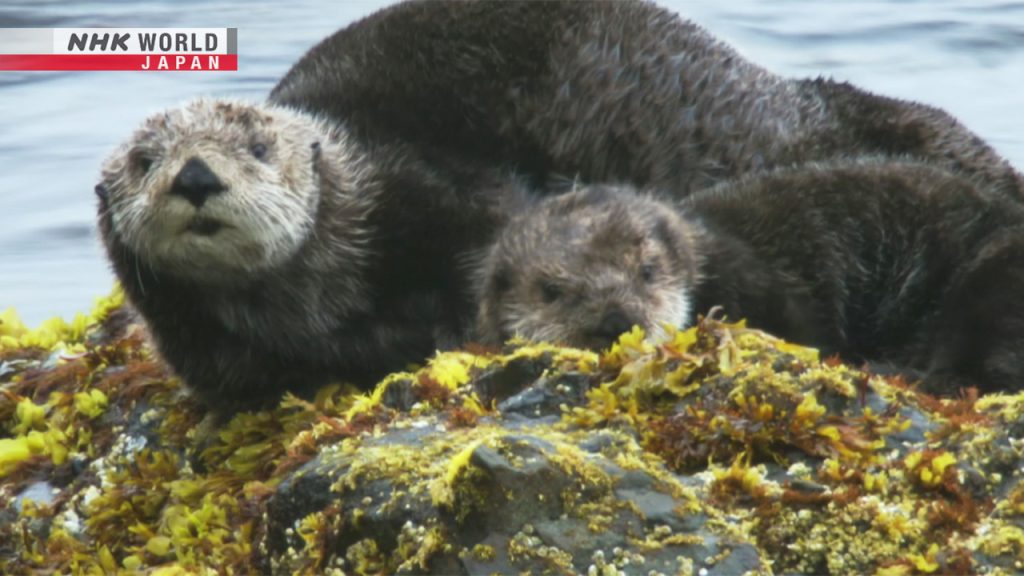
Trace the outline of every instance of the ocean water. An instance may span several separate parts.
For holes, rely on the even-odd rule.
[[[95,232],[93,189],[102,159],[148,114],[201,95],[261,100],[285,71],[306,50],[327,34],[390,3],[382,0],[345,0],[149,1],[107,0],[70,3],[54,0],[8,0],[0,4],[0,27],[238,27],[239,71],[219,73],[150,73],[110,72],[46,73],[0,72],[0,309],[13,305],[28,323],[87,309],[95,296],[106,293],[114,282]],[[831,76],[879,93],[929,103],[950,111],[1020,168],[1024,163],[1024,36],[1024,2],[992,0],[878,0],[869,2],[793,0],[667,1],[660,2],[695,21],[738,48],[744,56],[778,73],[790,76]]]

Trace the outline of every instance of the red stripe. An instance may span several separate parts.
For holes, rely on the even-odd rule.
[[[213,59],[220,61],[217,68],[211,61],[211,55],[170,54],[164,55],[66,54],[68,55],[0,55],[0,70],[59,71],[192,71],[206,70],[237,71],[237,54],[227,54],[213,55]],[[201,68],[192,69],[193,61]],[[166,63],[166,68],[160,68],[162,62]]]

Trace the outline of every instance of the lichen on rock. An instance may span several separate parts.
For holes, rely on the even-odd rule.
[[[117,291],[71,322],[53,320],[31,331],[9,310],[0,317],[0,572],[110,573],[148,569],[160,574],[335,573],[447,573],[663,574],[873,573],[877,574],[1012,573],[1024,569],[1024,489],[1020,482],[1024,395],[977,395],[969,390],[946,400],[922,394],[898,377],[875,375],[743,326],[709,319],[654,343],[636,329],[602,354],[541,343],[512,341],[501,350],[469,349],[439,353],[422,367],[391,375],[367,394],[339,384],[326,387],[310,400],[287,396],[272,410],[239,414],[223,424],[211,419],[155,356],[140,325]]]

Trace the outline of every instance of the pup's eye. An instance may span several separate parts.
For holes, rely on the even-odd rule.
[[[552,303],[559,299],[562,295],[562,291],[560,287],[551,282],[544,282],[541,286],[541,292],[544,302],[548,303]]]
[[[642,266],[640,270],[643,281],[649,283],[653,281],[656,271],[655,265],[651,264],[646,264]]]
[[[260,160],[264,160],[266,156],[267,152],[267,146],[262,143],[256,143],[251,146],[250,150],[252,154],[256,159]]]

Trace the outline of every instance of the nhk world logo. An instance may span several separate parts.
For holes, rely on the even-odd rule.
[[[237,28],[0,28],[0,70],[66,71],[71,70],[173,71],[237,71]]]

